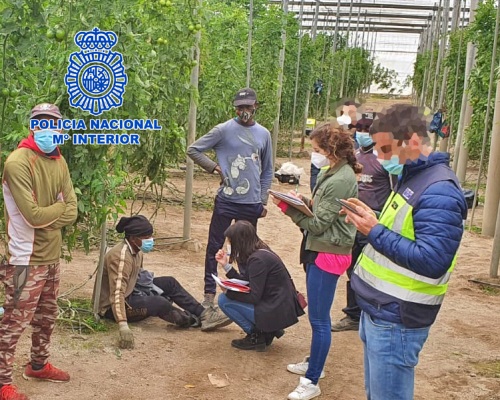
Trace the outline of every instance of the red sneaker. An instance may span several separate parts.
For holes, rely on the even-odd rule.
[[[29,400],[27,396],[21,393],[19,393],[17,387],[12,385],[5,385],[0,388],[0,400]]]
[[[40,370],[33,370],[31,364],[27,364],[27,365],[23,374],[23,377],[28,380],[32,378],[54,382],[69,382],[70,378],[69,374],[53,366],[52,364],[48,363]]]

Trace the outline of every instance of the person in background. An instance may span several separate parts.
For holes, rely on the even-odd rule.
[[[154,278],[151,272],[143,269],[143,253],[148,253],[153,250],[154,242],[153,235],[153,227],[146,217],[139,215],[129,217],[122,217],[116,227],[117,232],[126,234],[124,240],[116,245],[105,254],[104,267],[99,305],[100,315],[107,318],[115,320],[119,325],[119,347],[124,348],[134,348],[134,336],[127,322],[136,322],[151,316],[157,317],[183,328],[202,326],[201,331],[208,331],[228,325],[232,322],[218,309],[211,307],[205,308],[190,295],[175,278],[169,276]],[[182,308],[175,307],[173,303]]]
[[[304,231],[304,238],[301,251],[301,261],[306,267],[306,280],[308,304],[308,315],[312,330],[312,338],[310,354],[303,362],[287,365],[288,371],[301,375],[298,386],[287,397],[291,400],[311,399],[320,395],[321,391],[317,381],[324,375],[323,370],[331,344],[331,325],[330,312],[338,279],[347,269],[351,263],[351,250],[354,240],[355,228],[346,223],[344,216],[339,215],[340,205],[336,199],[344,199],[357,196],[356,174],[361,173],[361,167],[357,162],[354,152],[353,142],[350,134],[332,124],[324,124],[313,131],[310,136],[313,150],[327,157],[330,162],[329,168],[321,171],[314,189],[312,201],[297,194],[312,210],[313,216],[309,217],[298,210],[277,199],[273,200],[294,223]]]
[[[238,91],[234,98],[233,103],[237,117],[218,125],[205,135],[193,143],[187,150],[187,154],[197,164],[210,173],[218,173],[221,178],[221,185],[215,198],[214,208],[210,225],[205,260],[205,268],[204,307],[213,306],[216,292],[216,284],[212,276],[217,274],[217,262],[214,256],[224,243],[224,232],[231,224],[233,220],[247,220],[257,227],[257,220],[267,214],[266,206],[268,198],[268,194],[274,174],[273,170],[272,151],[270,132],[255,121],[255,114],[258,107],[256,92],[250,88],[245,88]],[[217,162],[211,160],[203,153],[210,150],[214,150],[217,157]],[[245,265],[238,265],[242,272]]]
[[[270,346],[274,338],[280,338],[284,333],[284,329],[298,322],[298,317],[305,314],[297,300],[297,294],[289,273],[280,258],[258,237],[254,226],[247,221],[237,221],[224,232],[231,249],[229,257],[222,248],[216,255],[216,259],[224,269],[227,277],[248,280],[250,292],[244,293],[228,290],[219,296],[218,300],[220,309],[232,320],[243,329],[246,334],[245,338],[232,340],[231,346],[243,350],[250,350],[265,351],[266,347]],[[246,264],[246,275],[242,276],[234,269],[232,262]]]
[[[343,207],[342,211],[359,232],[368,237],[368,242],[357,261],[351,279],[351,285],[356,294],[357,303],[362,310],[359,332],[364,348],[365,385],[367,398],[373,400],[409,400],[414,398],[414,374],[420,352],[427,339],[429,331],[438,314],[448,287],[448,282],[455,265],[457,253],[463,233],[463,223],[467,215],[467,205],[456,176],[449,167],[449,154],[433,152],[428,135],[426,122],[418,107],[407,105],[395,105],[376,119],[369,130],[380,160],[392,166],[402,166],[402,176],[378,218],[368,205],[357,199],[347,200],[356,213]]]
[[[358,198],[370,207],[374,211],[380,213],[385,203],[391,192],[392,188],[397,182],[396,176],[388,173],[383,167],[377,159],[377,155],[373,151],[374,145],[373,141],[368,132],[374,119],[363,118],[356,123],[356,140],[359,146],[356,152],[356,156],[358,163],[362,165],[363,170],[358,179]],[[355,294],[351,287],[350,280],[346,282],[347,305],[342,311],[347,315],[332,326],[331,331],[336,332],[354,330],[358,331],[361,311],[356,302]],[[359,232],[357,232],[352,250],[352,261],[347,273],[349,279],[350,279],[354,266],[365,245],[367,244],[367,238]]]
[[[24,400],[29,398],[12,385],[12,373],[15,351],[19,338],[28,325],[32,326],[31,360],[25,367],[23,375],[26,379],[35,379],[56,382],[66,382],[70,380],[69,374],[48,362],[50,341],[58,313],[57,301],[60,279],[60,263],[62,240],[62,228],[73,224],[77,217],[77,200],[66,161],[53,141],[53,136],[62,132],[48,129],[33,128],[30,123],[29,136],[21,141],[17,149],[10,154],[5,163],[3,174],[3,187],[5,222],[7,233],[7,262],[0,266],[0,276],[5,288],[4,315],[0,323],[0,400]],[[55,104],[42,103],[31,109],[31,120],[46,120],[55,124],[63,117]]]

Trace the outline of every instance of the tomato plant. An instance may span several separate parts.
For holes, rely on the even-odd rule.
[[[201,8],[195,0],[121,0],[113,1],[91,0],[34,0],[27,2],[16,0],[0,0],[0,162],[1,168],[7,156],[28,133],[28,114],[33,105],[43,102],[58,104],[65,118],[89,119],[89,114],[69,106],[67,90],[64,81],[69,55],[79,50],[74,42],[75,33],[92,29],[111,30],[117,34],[118,42],[113,50],[121,52],[128,79],[122,107],[104,113],[100,118],[113,119],[158,119],[162,131],[142,131],[140,146],[108,146],[63,144],[61,149],[68,162],[78,199],[79,217],[74,229],[67,231],[65,238],[68,248],[80,242],[88,249],[100,226],[108,218],[115,218],[125,210],[124,198],[133,195],[132,184],[157,195],[157,202],[161,201],[161,190],[168,180],[167,168],[185,160],[187,118],[191,93],[195,96],[198,107],[197,131],[199,136],[234,115],[232,100],[235,92],[246,85],[246,69],[248,26],[248,1],[206,0]],[[264,0],[254,0],[251,85],[257,92],[261,105],[256,119],[270,130],[276,117],[279,61],[283,15],[281,8]],[[357,93],[364,84],[361,78],[372,65],[367,53],[357,49],[345,50],[345,39],[339,38],[339,50],[333,58],[330,53],[331,36],[320,34],[314,42],[307,34],[302,41],[302,59],[299,77],[299,104],[297,108],[297,122],[303,114],[305,95],[312,87],[312,79],[318,76],[326,77],[332,62],[337,71],[348,51],[352,51],[353,67],[347,87],[349,93]],[[287,40],[283,85],[281,124],[290,126],[300,25],[291,12],[286,19]],[[192,68],[199,68],[199,89],[196,93],[189,82]],[[193,48],[198,32],[201,36],[199,65],[193,58]],[[335,73],[332,98],[337,98],[340,77]]]

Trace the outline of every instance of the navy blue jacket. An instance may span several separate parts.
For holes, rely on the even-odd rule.
[[[415,236],[415,241],[406,238],[380,224],[376,225],[369,233],[368,240],[375,250],[387,257],[393,262],[418,274],[436,279],[444,275],[450,266],[459,247],[463,232],[463,222],[467,216],[467,205],[461,189],[452,181],[440,181],[431,185],[423,192],[413,210],[413,217]],[[359,281],[355,288],[359,305],[364,311],[373,316],[401,324],[399,304],[395,303],[386,303],[382,301],[383,293],[379,304],[374,304],[363,299],[364,295],[369,298],[373,299],[373,293],[367,293],[374,290],[363,282]],[[449,155],[445,153],[433,152],[425,162],[421,160],[405,166],[396,190],[403,185],[405,181],[427,168],[437,164],[449,165]]]

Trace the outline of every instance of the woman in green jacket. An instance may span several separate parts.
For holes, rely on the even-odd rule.
[[[321,171],[314,189],[312,200],[299,196],[312,210],[314,215],[310,217],[276,199],[274,201],[286,215],[290,217],[295,224],[304,230],[304,238],[301,250],[301,262],[305,264],[309,319],[312,329],[312,340],[310,354],[302,363],[288,365],[287,368],[290,372],[306,376],[300,378],[300,382],[296,389],[288,395],[288,399],[293,400],[311,399],[321,394],[318,382],[319,378],[324,376],[323,369],[331,345],[331,325],[330,312],[338,279],[347,269],[351,262],[351,251],[356,231],[353,226],[345,222],[345,216],[338,214],[342,206],[335,200],[357,197],[357,183],[356,174],[361,172],[361,167],[356,160],[353,141],[349,134],[333,124],[325,124],[315,129],[310,136],[313,150],[327,157],[330,163],[329,168]]]

